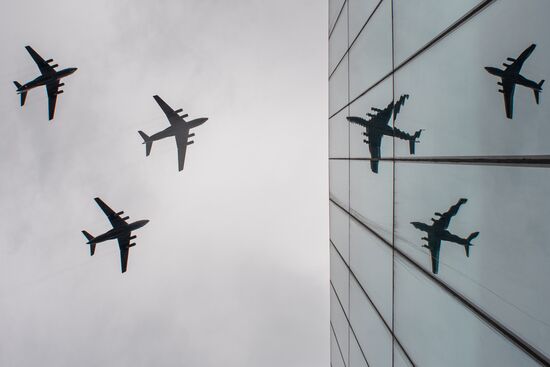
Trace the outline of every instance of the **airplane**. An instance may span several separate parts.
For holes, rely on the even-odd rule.
[[[415,144],[420,136],[422,129],[417,131],[411,135],[389,125],[390,119],[393,113],[396,117],[409,95],[407,94],[401,96],[396,103],[392,101],[387,107],[382,110],[374,107],[370,108],[377,113],[366,113],[371,118],[367,120],[360,117],[351,116],[347,117],[347,121],[362,126],[367,130],[362,134],[369,138],[362,140],[369,145],[369,150],[371,154],[371,171],[378,174],[378,165],[381,154],[381,141],[383,136],[390,136],[409,141],[410,154],[415,154]]]
[[[114,228],[96,237],[84,230],[82,232],[88,241],[86,244],[90,244],[90,256],[93,256],[95,252],[96,244],[113,239],[117,239],[119,244],[121,263],[121,269],[122,273],[126,272],[128,259],[129,249],[137,244],[129,242],[137,237],[131,235],[131,232],[145,226],[150,220],[140,220],[130,223],[126,222],[129,218],[128,216],[122,217],[123,211],[117,212],[113,210],[99,198],[96,196],[95,201],[104,212]]]
[[[195,134],[193,133],[189,134],[190,129],[194,128],[202,124],[208,120],[208,118],[200,118],[189,121],[184,121],[188,114],[178,115],[183,109],[174,110],[156,94],[154,98],[165,114],[169,121],[171,126],[159,132],[149,136],[142,131],[138,131],[144,141],[143,142],[146,146],[146,156],[149,156],[153,142],[168,137],[173,136],[175,137],[178,153],[178,170],[183,171],[187,146],[193,144],[195,141],[189,141]]]
[[[464,246],[467,258],[470,254],[470,248],[473,244],[470,242],[479,235],[479,232],[473,232],[465,239],[450,233],[447,229],[451,220],[458,212],[460,206],[467,202],[467,199],[461,198],[457,203],[450,207],[448,211],[442,214],[437,212],[434,214],[440,218],[436,219],[431,219],[433,223],[431,225],[419,222],[410,222],[416,228],[427,233],[427,237],[421,237],[429,244],[421,246],[430,250],[432,261],[432,272],[437,275],[438,272],[441,241],[446,241],[456,243]]]
[[[46,86],[48,98],[49,120],[53,120],[57,97],[60,94],[64,91],[58,89],[64,85],[64,83],[60,83],[61,79],[74,73],[78,68],[72,67],[57,71],[54,69],[59,65],[57,64],[51,65],[53,59],[44,60],[38,53],[33,50],[31,46],[27,46],[25,47],[37,65],[42,75],[23,85],[16,81],[13,82],[17,88],[17,92],[20,96],[21,105],[22,107],[25,103],[27,92],[32,89],[41,86]]]
[[[511,58],[506,58],[513,63],[509,64],[503,63],[506,69],[502,70],[494,67],[485,67],[486,71],[493,75],[500,77],[501,81],[497,83],[502,88],[497,91],[503,94],[504,98],[506,114],[507,118],[512,119],[513,115],[513,101],[516,84],[522,85],[533,90],[535,98],[537,104],[539,104],[539,95],[542,90],[542,86],[545,80],[542,80],[538,83],[527,79],[520,74],[521,69],[525,60],[530,56],[537,44],[533,44],[526,49],[525,49],[517,59]]]

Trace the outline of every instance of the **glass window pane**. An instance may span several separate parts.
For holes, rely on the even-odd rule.
[[[333,203],[331,201],[329,204],[330,228],[330,239],[335,246],[345,259],[349,259],[349,215],[340,208]]]
[[[356,282],[352,278],[350,291],[351,305],[351,324],[359,342],[362,347],[370,366],[391,366],[392,354],[392,340],[391,335],[374,309]]]
[[[343,352],[346,367],[348,364],[348,354],[349,334],[348,336],[349,328],[348,323],[345,315],[339,302],[334,289],[331,289],[331,297],[330,295],[331,307],[330,312],[331,322],[337,339]],[[341,300],[340,302],[343,302],[341,294],[337,295]]]
[[[387,321],[391,326],[392,312],[392,303],[393,261],[391,248],[385,244],[378,238],[354,220],[350,221],[350,255],[351,269],[368,293],[371,299]]]
[[[340,205],[347,209],[349,206],[349,161],[345,160],[331,160],[329,163],[329,187],[330,197],[334,200]]]
[[[476,5],[480,3],[480,0],[468,0],[452,1],[430,0],[415,1],[405,0],[394,0],[394,28],[396,65],[402,62],[464,15]]]
[[[371,161],[351,161],[350,164],[351,173],[350,190],[351,209],[353,214],[360,217],[361,221],[388,241],[392,241],[393,211],[393,163],[389,162],[379,162],[377,175],[371,171]]]
[[[550,231],[548,220],[550,213],[550,170],[533,168],[460,165],[439,165],[398,163],[396,167],[396,246],[429,271],[433,271],[430,250],[424,247],[429,243],[424,239],[429,233],[417,228],[410,222],[420,222],[432,225],[432,218],[439,220],[440,216],[434,213],[445,213],[462,198],[466,199],[451,218],[447,230],[452,235],[459,236],[440,243],[438,278],[450,285],[513,331],[550,356],[550,288],[547,283],[550,278],[550,252],[548,242]],[[476,231],[480,233],[471,240],[468,258],[463,241]]]
[[[430,367],[496,366],[503,367],[521,366],[525,367],[538,365],[523,352],[517,348],[496,331],[492,329],[462,305],[436,285],[400,259],[396,257],[395,268],[395,308],[394,331],[407,352],[417,366]]]
[[[348,114],[347,109],[345,109],[335,116],[329,119],[329,158],[349,158],[349,139],[350,129],[349,124],[346,118]]]
[[[380,2],[380,0],[349,0],[349,13],[350,11],[349,22],[350,42],[357,36],[360,30],[365,24],[367,20],[371,15],[377,6]]]
[[[348,20],[347,11],[347,4],[343,10],[338,22],[335,26],[330,38],[329,47],[329,73],[332,73],[335,68],[344,55],[347,50],[348,46],[348,29],[347,24]],[[347,64],[343,64],[339,67],[347,67]]]
[[[329,116],[331,116],[348,103],[348,78],[347,55],[341,65],[341,67],[337,68],[332,76],[329,81]]]
[[[391,29],[391,1],[384,1],[378,9],[349,52],[350,62],[350,98],[355,98],[361,93],[371,86],[383,76],[391,71],[392,66]]]
[[[367,124],[367,121],[371,123],[376,123],[383,120],[389,126],[393,126],[393,122],[392,115],[381,112],[376,112],[373,108],[382,110],[387,108],[393,99],[393,93],[392,78],[388,78],[375,88],[353,103],[350,107],[349,116],[362,119],[365,121],[357,120],[360,123],[352,123],[346,121],[349,126],[350,130],[349,134],[350,156],[356,158],[372,158],[371,152],[372,146],[377,141],[366,143],[370,138],[366,135],[367,129],[361,123]],[[393,157],[393,138],[389,136],[383,136],[379,144],[381,157]],[[367,113],[373,115],[368,117]]]
[[[416,148],[416,154],[423,156],[442,156],[531,155],[548,154],[550,150],[550,102],[541,94],[540,105],[536,104],[533,90],[520,85],[516,86],[512,101],[513,109],[512,119],[507,119],[503,94],[498,92],[500,79],[486,71],[485,67],[502,67],[508,57],[516,58],[530,45],[536,43],[536,48],[523,64],[521,75],[538,83],[548,77],[548,66],[550,62],[550,38],[541,36],[550,32],[550,23],[547,18],[550,8],[548,1],[529,1],[529,5],[513,0],[501,0],[494,3],[395,74],[396,94],[410,94],[407,108],[403,110],[396,122],[398,127],[406,131],[425,129]],[[405,144],[396,144],[396,156],[410,156]],[[528,19],[529,27],[521,27],[521,32],[509,25],[517,23],[517,19]]]

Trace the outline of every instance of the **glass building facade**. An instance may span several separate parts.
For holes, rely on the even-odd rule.
[[[543,80],[550,77],[550,3],[546,0],[329,0],[329,108],[331,365],[335,367],[420,366],[550,366],[550,97]]]

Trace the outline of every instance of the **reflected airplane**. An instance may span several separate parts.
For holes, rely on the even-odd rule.
[[[465,239],[450,233],[447,229],[451,220],[458,212],[460,206],[467,202],[467,199],[461,198],[456,204],[450,207],[448,211],[442,214],[437,212],[434,214],[440,218],[436,219],[431,219],[433,223],[431,225],[419,222],[410,222],[416,228],[427,233],[427,237],[422,237],[422,239],[427,241],[429,244],[421,246],[430,250],[432,261],[432,273],[437,274],[438,272],[441,241],[446,241],[456,243],[464,246],[467,258],[469,255],[469,250],[472,245],[471,241],[479,235],[479,232],[475,232],[471,234]]]
[[[491,74],[500,77],[501,81],[496,83],[503,88],[498,90],[504,97],[506,113],[507,118],[512,119],[513,115],[513,101],[516,83],[531,89],[532,89],[535,97],[536,103],[539,104],[539,95],[542,90],[543,80],[538,83],[527,79],[520,74],[521,69],[525,60],[530,56],[537,44],[533,44],[521,53],[521,54],[517,59],[511,58],[507,58],[507,60],[512,62],[512,64],[503,63],[506,69],[502,70],[494,67],[484,67]]]
[[[57,97],[60,94],[64,91],[58,89],[64,85],[64,83],[60,83],[60,79],[61,79],[74,73],[78,68],[68,68],[58,71],[54,70],[59,64],[51,65],[50,64],[54,59],[45,60],[33,50],[31,46],[27,46],[25,47],[37,65],[42,75],[23,85],[16,81],[13,82],[17,88],[17,93],[20,94],[21,106],[24,105],[28,91],[39,86],[46,86],[48,100],[49,120],[53,120]]]
[[[401,96],[395,105],[393,101],[383,110],[373,107],[371,109],[377,113],[366,113],[370,118],[366,120],[360,117],[351,116],[347,117],[347,121],[362,126],[367,130],[362,134],[369,138],[362,140],[369,145],[369,150],[371,154],[371,171],[378,174],[378,165],[381,154],[381,141],[383,136],[390,136],[409,141],[410,154],[415,154],[415,146],[422,131],[420,130],[411,135],[389,125],[390,119],[393,113],[396,117],[409,95],[406,94]]]
[[[126,272],[129,252],[129,248],[135,246],[135,243],[131,243],[129,242],[137,237],[131,235],[131,232],[140,228],[147,224],[150,220],[141,220],[131,223],[126,222],[130,217],[121,217],[124,211],[116,212],[113,210],[99,198],[95,198],[96,202],[106,215],[114,228],[105,233],[95,237],[84,230],[82,232],[88,241],[87,244],[90,244],[90,255],[94,256],[96,244],[102,242],[114,239],[118,239],[121,261],[121,269],[122,273]]]
[[[200,118],[189,121],[185,121],[185,119],[189,114],[179,115],[182,109],[174,110],[157,95],[155,95],[154,98],[168,118],[171,126],[159,132],[149,136],[142,131],[138,131],[144,141],[143,142],[146,146],[146,156],[149,156],[153,142],[167,137],[174,136],[176,141],[178,156],[178,170],[183,171],[187,146],[192,144],[195,142],[188,140],[196,134],[192,133],[189,133],[190,129],[194,128],[202,124],[208,120],[207,118]]]

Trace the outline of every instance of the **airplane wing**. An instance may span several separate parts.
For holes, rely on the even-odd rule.
[[[183,170],[187,146],[193,142],[188,142],[189,135],[187,131],[185,134],[180,134],[175,136],[178,154],[178,169],[179,171]]]
[[[122,273],[126,272],[129,252],[130,234],[127,234],[129,235],[121,238],[118,238],[120,253],[121,263],[121,271]]]
[[[379,158],[381,158],[381,142],[383,134],[378,131],[371,129],[368,134],[369,142],[368,140],[370,155],[371,153],[371,169],[373,173],[378,173]]]
[[[50,74],[54,72],[54,68],[47,63],[37,52],[33,50],[31,46],[27,46],[25,47],[37,65],[40,71],[43,75],[46,74]]]
[[[360,117],[352,116],[347,117],[347,119],[350,122],[361,126],[367,128],[368,124],[368,121]]]
[[[513,115],[513,101],[515,89],[515,83],[509,82],[510,81],[505,82],[505,81],[501,79],[503,84],[502,87],[502,91],[504,99],[506,114],[507,118],[512,119]]]
[[[120,215],[123,212],[117,213],[113,210],[105,203],[99,198],[98,197],[94,199],[96,202],[103,211],[109,220],[113,227],[114,228],[119,227],[126,224],[126,221],[121,218]]]
[[[157,95],[155,95],[154,98],[155,100],[159,105],[167,117],[171,125],[173,125],[177,122],[182,120],[182,118],[165,102]]]
[[[57,82],[50,83],[46,85],[47,90],[48,102],[48,106],[49,120],[52,120],[54,116],[57,97],[58,93],[59,85],[59,81],[55,81]]]
[[[521,69],[525,61],[530,55],[532,53],[536,46],[536,44],[532,44],[520,54],[520,56],[516,59],[514,61],[511,65],[506,68],[506,70],[512,70],[518,73]]]
[[[438,274],[439,264],[439,258],[440,252],[441,242],[442,241],[434,239],[430,241],[428,246],[430,251],[432,263],[432,271],[434,274]]]
[[[404,106],[405,102],[409,97],[408,93],[403,95],[401,95],[399,99],[396,102],[394,107],[393,105],[393,112],[395,116],[399,113],[402,106]]]
[[[457,214],[459,209],[461,205],[467,202],[467,199],[463,198],[461,198],[457,203],[450,207],[448,211],[442,214],[437,213],[435,214],[440,216],[440,218],[436,220],[435,221],[434,226],[436,226],[440,228],[441,229],[446,229],[449,225],[452,218],[453,217]]]

